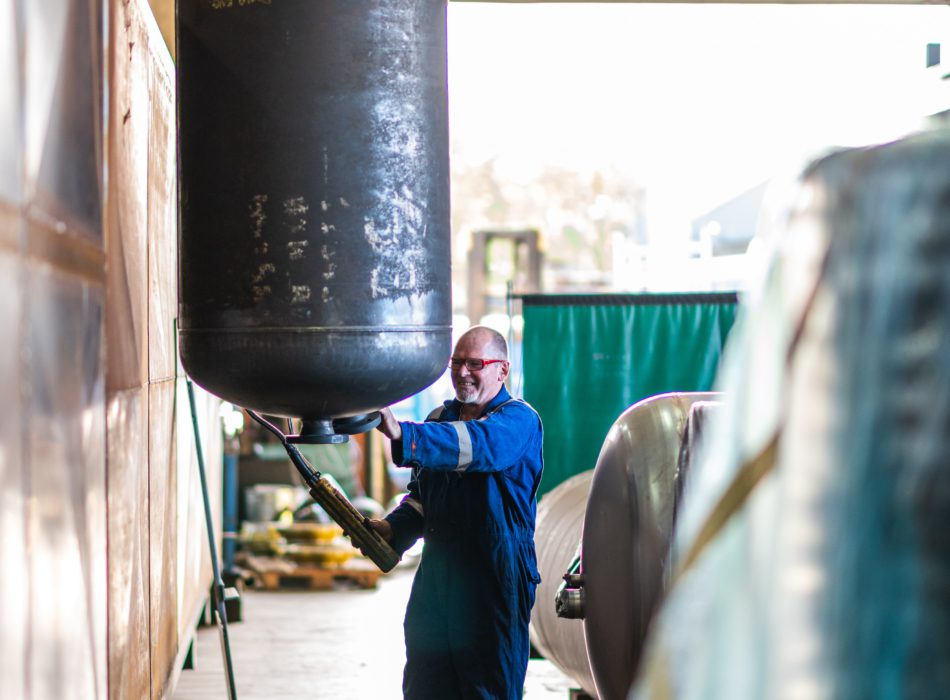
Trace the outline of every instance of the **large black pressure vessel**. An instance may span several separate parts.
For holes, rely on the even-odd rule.
[[[449,200],[445,0],[177,0],[177,52],[180,190],[179,342],[183,366],[198,384],[228,401],[267,413],[321,420],[365,414],[421,390],[443,373],[451,348]]]

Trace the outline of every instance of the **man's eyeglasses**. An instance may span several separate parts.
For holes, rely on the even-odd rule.
[[[471,372],[481,371],[487,365],[495,363],[506,362],[506,360],[496,359],[490,359],[468,358],[465,359],[452,357],[449,362],[449,367],[454,370],[460,369],[463,365]]]

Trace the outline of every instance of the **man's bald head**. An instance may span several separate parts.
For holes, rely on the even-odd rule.
[[[507,343],[503,335],[488,326],[476,325],[467,330],[459,339],[455,349],[464,347],[478,349],[486,359],[495,359],[508,360],[508,354]]]

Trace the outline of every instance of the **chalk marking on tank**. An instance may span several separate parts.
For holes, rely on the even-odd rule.
[[[235,0],[212,0],[211,4],[211,8],[216,10],[233,8],[235,4]],[[272,0],[237,0],[237,6],[242,7],[256,4],[269,6],[272,4]]]
[[[262,234],[264,221],[268,218],[264,210],[264,205],[268,199],[267,194],[257,194],[252,196],[250,204],[248,205],[252,236],[255,238],[261,238]]]
[[[309,210],[309,206],[303,196],[296,196],[284,200],[283,204],[284,212],[288,218],[290,232],[296,234],[303,232],[306,228],[307,220],[304,216]]]
[[[291,295],[292,293],[291,303],[302,303],[310,300],[311,296],[311,289],[309,285],[291,285]]]
[[[336,251],[331,251],[327,244],[322,244],[320,250],[321,257],[326,263],[324,272],[321,273],[324,280],[328,282],[335,277],[336,264],[330,260],[336,255]]]
[[[252,291],[255,301],[259,301],[272,293],[272,288],[268,285],[252,285]]]
[[[348,208],[350,205],[346,199],[340,196],[339,201],[340,205],[345,208]]]
[[[384,290],[379,285],[379,267],[375,267],[371,272],[370,283],[371,292],[374,299],[384,295]]]
[[[259,284],[269,274],[275,272],[275,266],[271,263],[262,263],[258,268],[257,272],[252,276],[252,284]]]
[[[301,260],[304,256],[305,250],[309,245],[309,241],[305,240],[298,241],[290,241],[286,244],[288,249],[289,259],[293,261]]]
[[[379,253],[382,249],[382,237],[376,232],[374,222],[370,219],[364,217],[364,236],[375,252]]]
[[[325,200],[321,200],[320,204],[321,208],[321,210],[325,212],[328,211],[329,207],[329,203]]]
[[[333,299],[333,296],[331,295],[328,287],[322,287],[321,299],[325,303]]]

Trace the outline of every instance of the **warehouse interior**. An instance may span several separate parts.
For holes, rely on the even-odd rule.
[[[403,620],[424,540],[400,555],[364,525],[401,504],[411,480],[378,427],[388,406],[399,421],[420,422],[455,393],[446,363],[465,328],[480,323],[505,336],[511,357],[506,389],[536,409],[545,429],[534,538],[540,581],[532,610],[524,700],[950,698],[950,112],[950,10],[921,3],[678,3],[395,0],[11,0],[0,4],[0,288],[0,320],[9,335],[0,352],[0,383],[11,397],[0,431],[0,579],[0,698],[403,698]],[[838,72],[820,90],[804,69],[822,70],[819,45],[859,27],[906,53],[908,66],[842,46]],[[728,70],[753,75],[737,93],[697,86]],[[758,26],[760,42],[736,48],[734,35]],[[736,129],[710,139],[702,122]],[[729,160],[748,164],[742,179],[729,171]],[[518,161],[533,148],[549,160]]]

